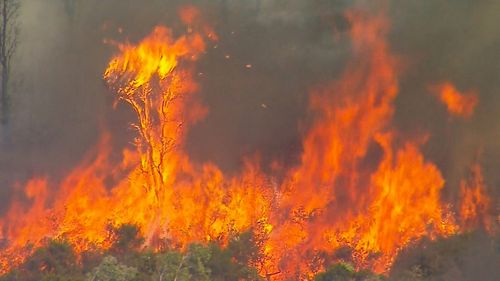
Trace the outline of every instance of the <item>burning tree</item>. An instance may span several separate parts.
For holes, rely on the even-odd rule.
[[[30,210],[15,202],[0,223],[1,235],[9,240],[5,251],[0,254],[0,265],[22,261],[26,245],[43,246],[45,237],[66,238],[80,254],[93,246],[114,250],[107,236],[107,227],[134,223],[139,231],[124,231],[145,236],[144,244],[158,251],[166,240],[172,248],[181,252],[196,252],[197,260],[207,262],[207,251],[219,260],[238,261],[237,255],[228,260],[226,252],[206,250],[206,245],[231,243],[231,238],[247,231],[254,231],[259,242],[258,260],[240,259],[243,263],[257,265],[260,275],[275,280],[311,280],[314,274],[328,267],[328,255],[341,248],[350,248],[349,258],[359,267],[368,267],[380,272],[386,271],[402,248],[423,237],[447,236],[461,231],[448,207],[439,196],[445,184],[441,172],[421,151],[421,139],[403,139],[391,123],[395,109],[394,103],[399,91],[399,58],[391,53],[387,38],[389,23],[383,13],[375,15],[355,10],[346,12],[345,16],[351,25],[348,35],[351,40],[353,59],[348,62],[341,78],[311,93],[310,107],[317,114],[302,141],[303,149],[299,163],[285,172],[281,183],[275,183],[275,178],[262,172],[258,161],[246,161],[244,170],[230,177],[212,163],[194,163],[183,147],[189,126],[205,114],[206,110],[196,99],[197,84],[194,79],[193,63],[206,51],[211,30],[204,25],[193,27],[200,12],[191,6],[180,14],[189,27],[187,33],[178,35],[167,27],[159,26],[137,44],[116,44],[119,51],[111,60],[103,76],[119,100],[129,104],[137,116],[133,126],[137,131],[134,146],[124,148],[121,163],[110,163],[110,134],[104,134],[103,140],[88,160],[77,167],[63,180],[57,192],[51,193],[45,179],[33,179],[26,185],[25,196],[33,202]],[[167,257],[165,268],[183,264],[184,254]],[[371,147],[376,147],[380,154],[379,160],[367,165]],[[244,243],[229,249],[239,254],[247,247]],[[330,272],[351,275],[354,271],[337,269]],[[473,206],[466,210],[484,210]],[[118,254],[124,247],[115,247]],[[238,280],[233,277],[220,280]]]
[[[174,71],[178,63],[177,58],[181,56],[195,56],[205,49],[203,39],[198,35],[184,37],[176,42],[172,42],[171,30],[159,26],[153,32],[151,37],[139,46],[139,50],[125,45],[120,46],[124,54],[111,62],[105,74],[105,78],[116,91],[119,99],[124,101],[130,105],[137,115],[138,121],[133,126],[137,131],[139,135],[135,142],[142,155],[141,168],[148,180],[144,188],[153,192],[156,198],[160,200],[162,190],[171,176],[167,173],[172,166],[173,148],[178,144],[186,119],[183,108],[183,103],[177,100],[189,98],[188,93],[193,91],[194,83],[190,82],[189,74],[178,71]]]

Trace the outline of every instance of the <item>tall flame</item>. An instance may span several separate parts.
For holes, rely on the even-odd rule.
[[[293,278],[306,281],[327,262],[325,254],[333,255],[337,249],[348,247],[353,251],[349,258],[361,267],[370,267],[380,272],[386,271],[401,248],[424,236],[449,235],[460,230],[447,206],[439,199],[444,180],[437,166],[425,159],[419,149],[421,141],[401,140],[391,123],[398,89],[398,58],[391,54],[386,39],[389,25],[383,15],[370,16],[360,11],[351,11],[345,14],[351,25],[352,57],[340,79],[312,93],[309,107],[317,115],[304,137],[300,164],[290,169],[280,184],[274,176],[263,174],[256,160],[248,160],[239,176],[228,177],[213,163],[192,163],[183,146],[188,128],[208,112],[195,98],[198,88],[193,75],[193,64],[205,51],[208,39],[216,38],[209,27],[201,27],[202,32],[190,31],[177,39],[169,28],[159,27],[138,44],[118,44],[119,54],[111,60],[103,76],[120,100],[130,105],[138,117],[133,127],[138,131],[134,147],[125,149],[120,164],[110,161],[110,135],[105,132],[95,150],[61,182],[58,189],[48,188],[51,182],[43,177],[30,180],[24,190],[24,198],[14,202],[7,214],[0,220],[1,236],[7,243],[0,256],[1,272],[20,262],[34,246],[41,246],[49,237],[66,239],[80,252],[95,246],[107,249],[111,243],[107,227],[135,223],[146,238],[146,245],[158,249],[166,240],[182,249],[190,242],[226,241],[230,237],[252,228],[262,240],[262,260],[257,264],[262,274],[278,279]],[[191,8],[182,12],[183,21],[192,25],[199,13]],[[473,220],[475,209],[465,199],[462,209],[466,210],[466,220]],[[464,197],[484,201],[485,195],[468,195],[469,191],[464,191]],[[27,209],[20,201],[32,202]]]
[[[491,212],[492,203],[491,200],[486,193],[486,188],[480,165],[476,163],[471,168],[471,174],[470,178],[462,180],[460,184],[461,197],[460,214],[461,224],[466,230],[478,226],[478,224],[482,224],[487,231],[492,231],[493,224],[490,212]]]
[[[36,246],[42,245],[45,239],[51,237],[67,239],[79,252],[95,246],[105,248],[110,246],[108,231],[109,225],[136,224],[147,238],[147,244],[156,247],[167,240],[182,248],[189,243],[216,240],[225,241],[229,237],[259,224],[269,215],[272,193],[267,188],[267,180],[261,173],[259,167],[249,161],[240,177],[226,178],[217,167],[209,163],[201,165],[193,165],[183,150],[183,142],[188,126],[204,115],[207,110],[194,99],[197,86],[193,79],[189,64],[205,51],[205,34],[193,33],[175,39],[170,29],[158,27],[138,45],[118,44],[121,53],[110,61],[103,77],[116,91],[118,98],[130,104],[137,116],[137,122],[133,125],[138,131],[134,149],[124,149],[122,162],[117,165],[109,161],[110,137],[106,132],[96,150],[90,153],[88,159],[63,180],[56,194],[48,194],[47,181],[42,179],[33,180],[27,186],[25,192],[28,199],[33,198],[34,204],[26,211],[16,203],[1,222],[3,236],[8,240],[8,247],[2,254],[3,272],[7,269],[13,257],[23,260],[25,246],[32,244]],[[57,198],[52,204],[47,199],[53,196]]]
[[[330,252],[342,246],[348,246],[354,250],[353,258],[358,265],[370,266],[379,271],[385,271],[400,248],[425,235],[447,235],[457,230],[452,218],[440,201],[440,194],[444,181],[437,167],[425,160],[418,148],[418,143],[409,142],[398,150],[394,148],[394,133],[389,124],[394,110],[393,103],[398,91],[397,58],[390,54],[385,38],[389,25],[383,17],[372,17],[359,13],[351,12],[346,15],[351,24],[350,34],[353,46],[353,60],[347,66],[342,78],[312,95],[311,106],[318,116],[304,139],[301,164],[291,171],[283,186],[283,218],[279,218],[275,236],[271,235],[270,252],[278,252],[282,255],[289,255],[286,270],[293,271],[298,268],[300,272],[314,272],[315,264],[307,264],[301,256],[309,254],[315,256],[322,251]],[[370,151],[372,147],[383,156],[375,159]],[[376,254],[378,258],[370,262],[370,256]],[[276,262],[273,266],[284,268]],[[302,280],[311,276],[300,276]],[[276,260],[283,262],[280,255]]]

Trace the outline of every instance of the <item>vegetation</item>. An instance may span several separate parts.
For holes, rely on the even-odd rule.
[[[412,247],[406,249],[399,255],[392,268],[389,277],[389,281],[435,281],[446,280],[463,281],[468,280],[489,281],[500,280],[500,236],[493,237],[480,231],[472,232],[434,240],[428,240],[424,239]]]
[[[230,241],[226,247],[222,248],[214,243],[207,245],[191,244],[186,251],[167,250],[159,253],[139,249],[143,241],[136,226],[124,225],[115,229],[109,229],[115,242],[107,251],[90,251],[82,253],[79,260],[68,242],[55,240],[48,242],[47,246],[37,249],[22,265],[0,278],[0,281],[123,281],[189,281],[260,280],[256,269],[248,265],[258,257],[258,249],[253,241],[253,236],[251,232],[244,233]]]
[[[344,263],[339,263],[332,266],[324,272],[320,273],[315,277],[314,281],[375,281],[384,280],[383,276],[375,274],[371,272],[366,270],[356,271],[352,265]]]
[[[48,242],[46,246],[38,249],[20,266],[0,278],[0,281],[150,281],[195,281],[264,280],[258,274],[256,268],[248,265],[256,264],[259,258],[259,248],[251,231],[242,234],[230,241],[225,248],[215,243],[206,245],[192,244],[183,252],[167,248],[159,253],[140,248],[144,241],[136,226],[124,225],[118,228],[109,229],[114,243],[107,251],[90,250],[77,256],[68,242],[55,240]],[[313,281],[426,281],[449,280],[498,280],[500,255],[500,240],[481,233],[469,233],[433,241],[424,240],[402,252],[396,261],[388,276],[377,275],[367,270],[357,270],[348,263],[336,263],[316,275]]]

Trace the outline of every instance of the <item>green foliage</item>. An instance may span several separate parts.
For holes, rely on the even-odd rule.
[[[379,276],[367,270],[356,271],[352,265],[345,263],[339,263],[330,267],[327,271],[320,273],[315,277],[314,281],[372,281],[383,280],[382,276]]]
[[[400,253],[390,273],[389,280],[394,281],[424,281],[455,280],[459,281],[468,280],[499,280],[500,272],[499,262],[500,260],[500,251],[494,246],[498,247],[498,235],[496,238],[479,231],[477,231],[434,240],[423,240]]]
[[[45,272],[58,273],[70,273],[76,269],[76,257],[71,247],[68,243],[61,241],[50,241],[46,247],[41,248],[37,249],[33,255],[28,259],[25,265],[27,269],[41,269]]]
[[[208,263],[211,257],[211,253],[209,248],[198,244],[192,244],[189,248],[187,253],[186,260],[186,266],[188,269],[191,279],[191,280],[202,281],[209,281],[211,272],[210,268],[208,267]]]
[[[89,272],[94,268],[100,264],[104,255],[104,252],[100,249],[99,249],[95,246],[90,249],[81,253],[80,254],[81,268],[82,272]]]
[[[116,258],[112,256],[105,256],[100,265],[93,269],[92,272],[87,275],[87,281],[129,281],[134,279],[138,272],[136,268],[125,266],[127,265],[120,264]]]
[[[230,240],[226,250],[228,251],[235,260],[237,262],[240,264],[247,264],[256,262],[259,258],[259,248],[255,239],[253,231],[247,231],[237,236]]]
[[[145,240],[141,236],[140,231],[138,227],[134,225],[128,224],[124,224],[117,228],[111,227],[110,232],[113,240],[113,244],[111,248],[110,247],[110,252],[116,254],[123,254],[129,252],[133,250],[138,250]]]
[[[189,245],[185,251],[170,250],[158,253],[139,250],[143,240],[134,226],[123,226],[115,230],[117,241],[108,252],[94,249],[80,254],[78,261],[72,247],[64,241],[48,241],[46,246],[36,249],[24,263],[10,272],[0,277],[0,281],[170,281],[194,281],[263,280],[252,265],[257,264],[259,257],[258,243],[250,231],[230,240],[225,248],[215,243],[206,245],[196,244]],[[498,270],[498,261],[500,257],[500,239],[478,234],[470,233],[431,241],[424,241],[404,251],[396,262],[388,277],[389,281],[427,281],[450,280],[464,281],[475,280],[499,280],[494,277]],[[367,270],[356,271],[350,264],[340,263],[331,266],[324,272],[318,274],[313,280],[320,281],[380,281],[386,279]]]
[[[250,267],[249,264],[252,264],[256,262],[259,256],[259,251],[252,232],[248,231],[231,240],[226,248],[222,249],[215,244],[210,244],[211,257],[209,264],[212,271],[212,280],[259,280],[260,278],[255,268]]]
[[[214,243],[207,246],[196,244],[190,245],[186,253],[181,253],[172,251],[158,255],[156,261],[156,270],[153,275],[153,280],[175,280],[179,281],[190,280],[204,281],[243,280],[260,280],[256,270],[248,266],[248,263],[252,261],[257,256],[258,248],[253,244],[252,234],[247,234],[231,240],[227,247],[223,249]]]
[[[84,281],[84,280],[83,276],[73,276],[54,274],[47,274],[42,277],[41,281]]]
[[[156,254],[149,251],[140,253],[136,253],[135,259],[128,264],[129,266],[133,266],[138,269],[138,273],[135,280],[141,281],[146,280],[150,280],[154,274],[157,268],[157,260],[161,254]],[[152,280],[158,280],[157,278]]]
[[[351,265],[340,263],[331,267],[325,272],[319,274],[315,277],[315,281],[349,281],[353,279],[354,279],[355,272]]]
[[[183,255],[178,252],[171,251],[166,253],[160,254],[157,256],[156,263],[156,269],[152,276],[152,280],[164,281],[167,280],[179,280],[177,281],[190,280],[190,275],[189,270],[185,263],[187,255]]]
[[[0,278],[3,281],[11,281],[9,280],[24,281],[78,281],[83,280],[80,270],[76,261],[76,257],[70,245],[66,242],[62,241],[53,240],[48,242],[47,246],[39,248],[26,260],[24,264],[17,269]]]
[[[115,242],[109,250],[104,251],[93,248],[86,252],[80,253],[79,263],[69,243],[58,241],[49,241],[46,247],[39,248],[26,260],[24,264],[1,277],[0,281],[144,281],[215,281],[238,280],[261,280],[256,269],[250,266],[258,260],[259,250],[250,231],[230,240],[226,248],[221,248],[218,244],[212,243],[208,245],[190,244],[185,252],[171,250],[159,253],[148,251],[139,251],[143,241],[136,226],[125,225],[112,230],[112,236]]]

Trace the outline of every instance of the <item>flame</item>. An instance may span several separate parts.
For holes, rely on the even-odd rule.
[[[391,123],[398,90],[398,58],[391,54],[386,40],[389,24],[382,14],[372,16],[360,11],[350,11],[345,15],[351,24],[352,58],[340,79],[311,93],[310,108],[316,115],[304,138],[300,164],[287,171],[282,182],[262,172],[258,158],[247,159],[242,172],[229,178],[213,163],[193,163],[183,148],[188,128],[209,112],[197,99],[198,86],[194,78],[194,63],[206,50],[208,41],[216,38],[212,30],[198,20],[199,12],[190,7],[181,11],[181,17],[190,27],[185,35],[175,37],[171,29],[160,26],[138,44],[116,44],[120,52],[110,61],[103,78],[116,94],[117,100],[127,103],[135,111],[137,119],[133,126],[138,131],[134,146],[123,150],[121,163],[111,161],[111,135],[105,132],[96,148],[55,188],[48,188],[52,183],[44,177],[31,180],[24,188],[24,199],[15,201],[6,215],[0,219],[1,234],[6,243],[5,249],[0,255],[1,273],[20,262],[32,251],[30,245],[38,247],[50,238],[67,239],[79,253],[93,247],[109,248],[112,242],[108,231],[109,227],[135,223],[146,238],[145,246],[159,249],[166,241],[181,249],[191,242],[218,241],[223,244],[233,235],[252,229],[262,241],[262,259],[256,263],[262,275],[279,280],[288,278],[307,280],[324,267],[326,253],[331,255],[345,246],[352,249],[351,259],[360,267],[369,267],[380,272],[386,271],[401,248],[422,237],[446,236],[461,231],[448,207],[439,197],[445,181],[438,168],[420,153],[421,141],[401,140]],[[466,199],[464,203],[467,219],[472,221],[478,212]],[[484,203],[486,198],[467,191],[465,196]],[[17,203],[28,200],[31,204]]]
[[[464,229],[471,229],[476,227],[481,223],[487,231],[492,232],[493,228],[493,222],[490,213],[492,204],[491,200],[486,193],[486,188],[480,165],[476,163],[471,168],[471,177],[468,179],[463,179],[460,184],[461,195],[460,216],[461,223]]]
[[[270,190],[263,188],[268,185],[267,178],[262,175],[259,166],[248,160],[241,177],[228,178],[215,166],[209,163],[198,165],[192,164],[183,150],[183,142],[188,127],[206,114],[206,109],[193,98],[198,87],[193,79],[190,64],[202,54],[206,47],[205,34],[193,32],[175,39],[171,30],[164,27],[158,27],[138,45],[118,44],[120,54],[111,60],[104,74],[105,81],[116,91],[118,99],[128,103],[137,115],[137,121],[133,126],[137,131],[134,149],[124,149],[122,162],[117,165],[110,162],[110,135],[105,133],[95,151],[90,152],[88,158],[62,181],[56,194],[50,194],[56,199],[53,203],[47,200],[47,181],[41,179],[30,182],[26,187],[26,196],[35,201],[27,211],[15,204],[1,222],[3,236],[8,240],[8,249],[2,253],[3,271],[10,267],[13,255],[20,261],[25,254],[22,250],[27,244],[42,245],[45,238],[62,238],[67,240],[80,252],[93,247],[108,248],[111,244],[108,231],[110,225],[136,224],[147,238],[147,244],[154,247],[167,240],[182,248],[190,242],[225,241],[229,237],[262,223],[269,214],[272,197]]]
[[[312,95],[311,108],[320,114],[305,137],[303,145],[302,163],[290,173],[282,188],[285,192],[283,202],[285,223],[279,221],[274,234],[270,240],[272,250],[279,253],[272,266],[290,272],[306,272],[298,279],[310,279],[312,273],[320,269],[317,264],[304,262],[303,256],[324,251],[328,252],[346,245],[354,250],[353,258],[359,266],[369,266],[380,272],[387,270],[397,252],[407,244],[423,236],[447,235],[456,232],[456,226],[451,215],[439,200],[444,181],[437,167],[424,159],[416,143],[409,143],[395,151],[390,121],[394,110],[393,103],[398,91],[398,59],[390,53],[385,38],[389,23],[382,17],[373,17],[351,12],[347,15],[351,23],[351,34],[354,60],[348,64],[341,79]],[[376,147],[383,156],[378,162],[370,158],[370,147]],[[283,265],[283,256],[287,257],[287,265]],[[372,255],[379,256],[373,261],[369,260]]]
[[[435,93],[443,104],[446,106],[448,111],[451,115],[466,118],[470,118],[473,114],[476,107],[478,103],[478,99],[477,95],[474,91],[464,92],[460,92],[452,83],[448,82],[444,82],[430,87],[431,91]]]

